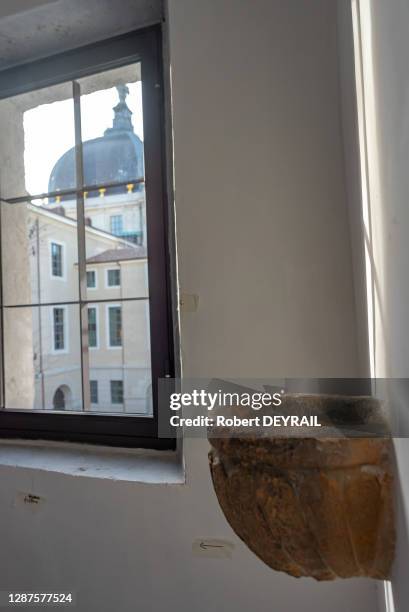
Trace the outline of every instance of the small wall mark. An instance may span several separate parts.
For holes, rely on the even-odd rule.
[[[28,511],[34,513],[40,512],[43,507],[46,500],[45,498],[41,496],[34,493],[26,492],[18,492],[14,499],[13,503],[13,507],[17,509]]]
[[[211,538],[198,538],[192,542],[192,554],[197,557],[231,559],[234,547],[232,542],[226,540]]]
[[[34,495],[29,493],[30,494],[26,494],[24,498],[24,502],[27,504],[36,504],[40,503],[41,499],[38,495]]]

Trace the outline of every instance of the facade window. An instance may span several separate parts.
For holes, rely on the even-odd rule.
[[[96,271],[94,270],[90,270],[86,272],[87,284],[87,288],[94,289],[96,288]]]
[[[118,268],[114,269],[108,269],[107,272],[107,286],[110,287],[119,287],[121,284],[121,270]]]
[[[121,215],[112,215],[110,218],[110,232],[115,235],[119,236],[122,235],[123,231],[123,216]]]
[[[121,380],[111,380],[110,382],[111,394],[111,403],[114,404],[123,404],[123,381]]]
[[[97,315],[97,311],[96,307],[88,307],[88,342],[90,348],[97,348],[98,344],[98,334]]]
[[[98,381],[96,380],[90,380],[90,400],[92,404],[98,404],[99,400],[98,395]]]
[[[65,308],[55,307],[53,310],[53,321],[54,343],[54,351],[60,351],[65,350]]]
[[[174,375],[173,321],[168,270],[172,269],[167,211],[163,111],[165,107],[160,25],[91,45],[0,71],[0,116],[7,118],[7,138],[3,146],[10,170],[2,176],[1,197],[3,201],[0,238],[3,251],[16,255],[2,259],[0,279],[0,316],[7,321],[0,334],[0,362],[13,365],[0,370],[0,436],[76,441],[130,447],[175,448],[175,440],[159,438],[158,380]],[[152,381],[152,390],[147,398],[142,390],[127,397],[124,416],[124,385],[122,372],[126,372],[136,389],[144,390]],[[15,386],[15,372],[32,372],[19,387]],[[141,236],[150,236],[149,253]],[[65,151],[60,151],[62,142],[68,143]],[[112,291],[110,287],[121,287],[121,291]],[[126,261],[126,274],[121,272]]]
[[[53,277],[58,277],[63,278],[63,247],[60,243],[51,242],[51,271]]]
[[[116,305],[114,306],[108,306],[108,323],[109,345],[111,347],[122,347],[122,310],[121,306]]]

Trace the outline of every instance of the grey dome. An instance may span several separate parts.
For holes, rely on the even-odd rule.
[[[83,142],[84,183],[87,187],[116,182],[125,182],[130,183],[144,176],[143,143],[134,131],[131,118],[132,114],[125,101],[126,96],[129,90],[126,86],[117,87],[120,100],[114,111],[113,127],[107,129],[102,137]],[[71,148],[56,162],[49,179],[49,192],[61,191],[76,188],[75,167],[75,148]],[[126,192],[126,186],[109,189],[106,194]],[[99,195],[98,191],[93,191],[89,188],[88,197]]]

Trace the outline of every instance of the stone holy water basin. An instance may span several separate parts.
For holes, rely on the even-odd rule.
[[[323,425],[318,435],[297,429],[275,435],[214,427],[209,430],[210,451],[209,458],[213,483],[219,502],[227,520],[236,533],[258,557],[273,569],[298,577],[307,576],[320,580],[361,576],[379,579],[388,579],[394,555],[395,538],[393,502],[392,444],[382,404],[372,397],[309,395],[285,395],[282,409],[288,414],[318,415]],[[247,410],[239,408],[234,411],[244,416]]]

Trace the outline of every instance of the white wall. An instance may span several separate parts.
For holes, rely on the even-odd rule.
[[[354,300],[340,126],[336,36],[336,1],[328,0],[169,0],[169,19],[175,142],[175,178],[181,290],[199,294],[199,312],[183,316],[181,333],[185,376],[341,376],[359,373],[354,310]],[[7,467],[0,467],[0,566],[1,588],[77,589],[81,612],[179,611],[272,612],[373,612],[376,608],[374,583],[361,579],[318,584],[310,579],[297,580],[269,570],[237,540],[223,517],[211,485],[207,461],[207,443],[186,442],[187,485],[130,485]],[[231,561],[193,558],[191,544],[197,537],[225,537],[237,545]],[[23,503],[20,493],[30,492],[45,498],[38,506]]]
[[[340,122],[337,59],[336,2],[315,0],[305,5],[297,0],[247,2],[232,0],[199,2],[170,1],[170,13],[176,165],[176,195],[180,276],[183,291],[197,293],[201,303],[197,315],[184,318],[182,333],[185,375],[341,377],[358,375],[358,368],[354,302]]]

